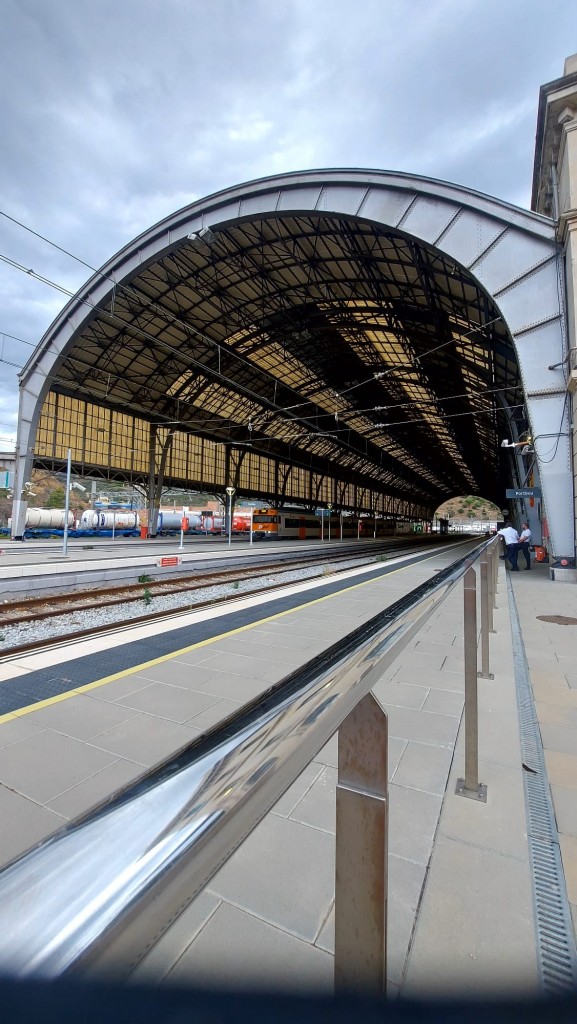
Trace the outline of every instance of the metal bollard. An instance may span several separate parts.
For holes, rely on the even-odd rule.
[[[489,631],[494,633],[493,624],[493,613],[495,598],[494,560],[492,545],[486,551],[484,556],[486,560],[488,568],[488,582],[489,604]]]
[[[498,576],[499,562],[499,555],[500,545],[497,539],[493,544],[491,549],[492,553],[493,584],[493,609],[497,609]]]
[[[335,947],[334,966],[335,988],[339,990],[359,989],[375,995],[385,994],[386,988],[388,809],[388,779],[387,766],[388,728],[387,715],[370,692],[357,705],[340,727],[338,745],[338,781],[336,795]]]
[[[490,679],[494,677],[490,670],[489,635],[492,631],[492,605],[490,591],[491,566],[487,560],[487,554],[482,554],[480,561],[481,632],[481,670],[479,674],[481,678]]]
[[[478,781],[478,705],[477,682],[477,624],[476,601],[476,571],[471,567],[466,572],[464,578],[464,654],[465,676],[465,777],[457,779],[456,794],[485,802],[487,798],[487,787]]]

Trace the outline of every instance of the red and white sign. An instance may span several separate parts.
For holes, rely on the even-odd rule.
[[[157,559],[157,567],[168,567],[180,565],[182,562],[181,556],[175,555],[168,556],[163,556]]]

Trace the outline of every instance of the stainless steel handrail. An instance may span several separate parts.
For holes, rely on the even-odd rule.
[[[271,690],[114,797],[19,858],[0,873],[0,973],[54,977],[71,971],[104,971],[126,977],[303,770],[488,546],[485,542],[277,684]]]

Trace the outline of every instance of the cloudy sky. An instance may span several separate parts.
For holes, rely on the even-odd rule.
[[[306,168],[354,166],[402,170],[453,181],[527,207],[529,203],[539,85],[561,76],[565,56],[577,51],[577,3],[573,0],[422,0],[3,0],[0,36],[1,122],[0,209],[96,268],[140,232],[168,213],[212,192],[263,175]],[[67,297],[0,261],[0,449],[10,447],[17,420],[18,373]],[[0,215],[0,254],[73,291],[90,275],[86,268]]]

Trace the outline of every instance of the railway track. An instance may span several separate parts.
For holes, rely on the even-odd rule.
[[[351,567],[369,564],[392,554],[396,556],[411,553],[422,548],[422,544],[402,547],[388,543],[366,554],[335,553],[319,558],[318,552],[292,560],[270,563],[265,567],[245,567],[232,570],[197,573],[168,580],[143,579],[136,584],[101,587],[86,591],[8,602],[0,606],[0,653],[11,657],[49,648],[64,643],[72,643],[91,636],[106,634],[137,624],[155,621],[210,606],[215,607],[240,598],[263,593],[263,582],[267,576],[284,577],[317,562],[318,570],[305,578],[309,580],[324,577],[331,565],[339,563],[343,572]],[[57,635],[14,644],[2,635],[2,630],[16,626],[28,627],[64,616],[71,620],[79,613],[116,606],[141,604],[145,602],[146,612],[104,624],[66,631],[57,631]],[[257,582],[256,587],[210,597],[206,600],[196,598],[191,601],[187,595],[219,586],[239,587],[241,583]],[[151,607],[155,597],[182,595],[182,603],[168,610],[157,611]],[[264,584],[267,593],[288,585],[286,578]]]
[[[318,554],[307,557],[299,557],[291,561],[275,561],[259,567],[240,567],[236,569],[207,571],[183,575],[170,579],[155,580],[144,574],[136,584],[119,584],[73,592],[6,602],[0,606],[0,627],[54,617],[67,612],[71,614],[87,608],[113,606],[142,600],[144,592],[148,591],[152,597],[164,594],[176,594],[263,577],[273,574],[286,573],[309,567],[310,563],[322,562],[323,567],[338,562],[353,561],[357,564],[367,564],[384,554],[383,550],[365,555],[336,554],[319,559]],[[400,553],[406,549],[398,549]],[[323,574],[324,568],[318,574]]]

